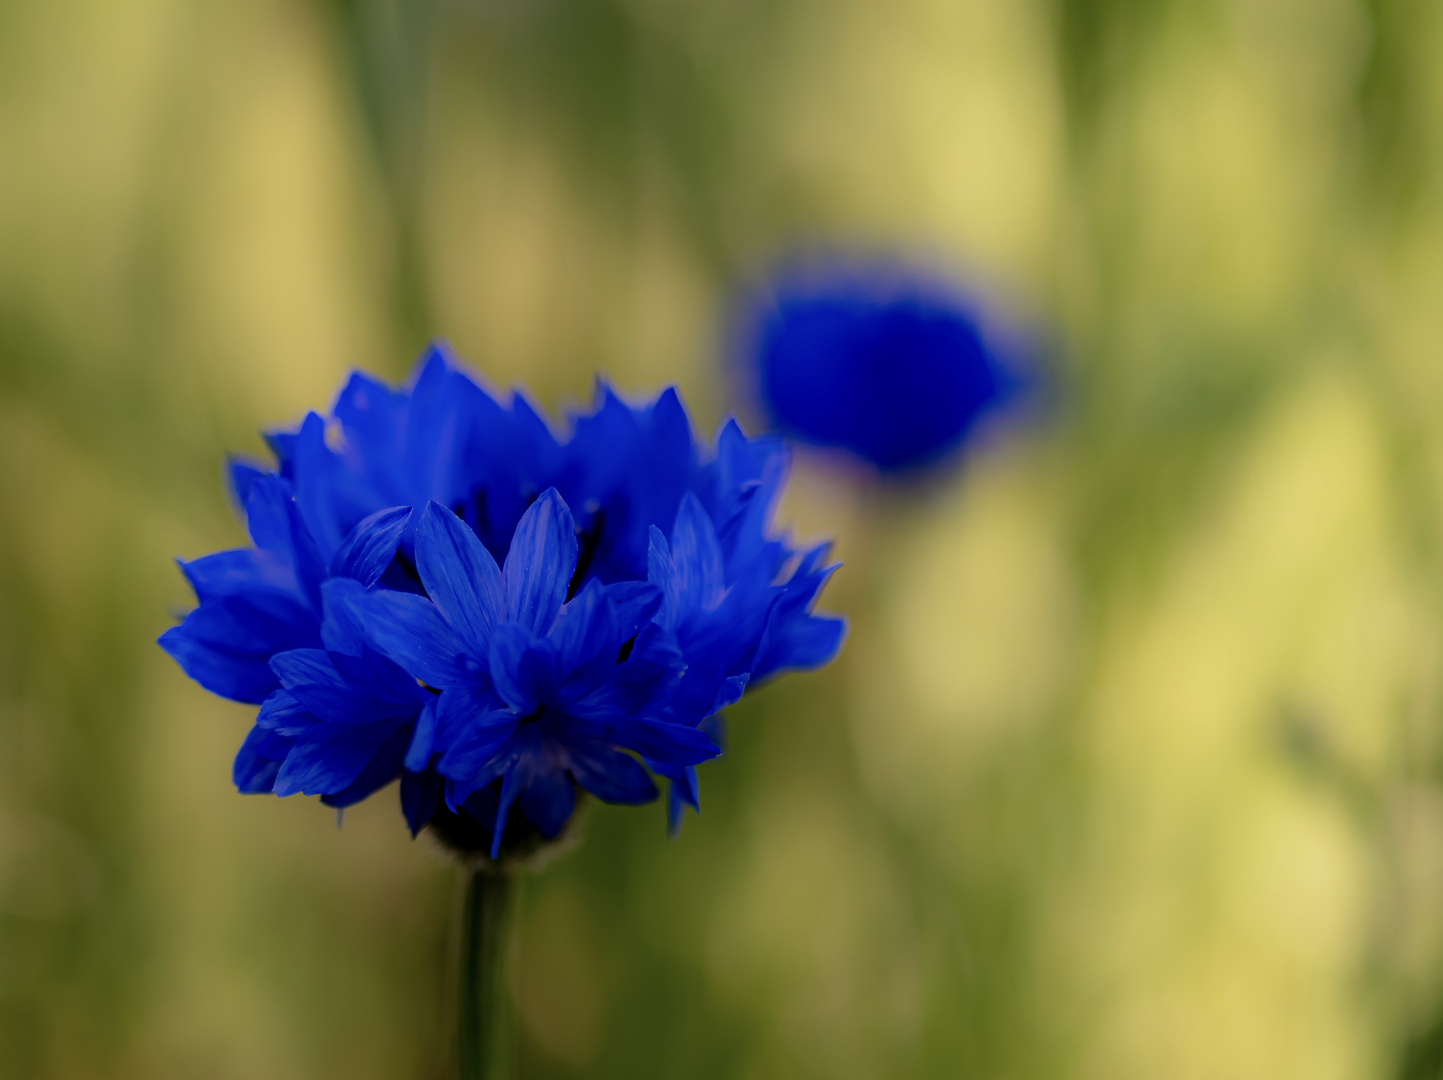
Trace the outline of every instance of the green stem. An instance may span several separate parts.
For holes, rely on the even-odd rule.
[[[515,887],[513,874],[469,868],[462,870],[467,876],[461,923],[458,1010],[458,1052],[460,1080],[512,1080],[512,1015],[504,977],[504,961]]]

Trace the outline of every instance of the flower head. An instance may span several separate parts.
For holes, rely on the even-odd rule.
[[[508,814],[515,801],[545,838],[553,837],[571,816],[575,785],[608,802],[639,803],[655,798],[656,789],[642,766],[623,749],[675,767],[689,767],[718,754],[713,742],[691,726],[663,721],[659,714],[687,665],[675,642],[650,619],[661,599],[657,589],[636,581],[604,586],[594,578],[569,602],[565,598],[576,568],[578,546],[572,514],[555,489],[548,489],[522,517],[502,568],[466,525],[450,511],[434,503],[426,508],[416,534],[417,569],[430,599],[399,592],[370,592],[337,582],[337,598],[356,612],[374,646],[431,688],[439,689],[433,730],[413,742],[408,766],[419,770],[434,761],[452,812],[499,779],[491,855],[497,857]]]
[[[245,504],[253,545],[182,564],[200,605],[160,640],[190,675],[216,693],[262,706],[234,766],[241,791],[312,794],[343,807],[400,778],[402,809],[413,833],[429,825],[490,856],[559,833],[571,816],[579,790],[609,802],[640,803],[658,794],[648,770],[670,781],[673,828],[684,804],[698,806],[695,766],[719,753],[719,714],[753,683],[783,669],[816,667],[836,655],[845,623],[811,610],[826,578],[825,546],[799,553],[770,531],[770,517],[787,471],[787,451],[776,439],[749,440],[730,422],[705,462],[674,390],[643,407],[628,405],[603,386],[594,412],[574,418],[572,436],[562,441],[518,395],[505,407],[433,349],[407,391],[395,391],[361,374],[351,377],[328,420],[310,413],[295,432],[270,435],[277,469],[234,465],[232,482]]]
[[[980,420],[1011,398],[1020,384],[993,343],[983,333],[973,307],[942,282],[892,267],[832,266],[815,272],[782,274],[750,312],[745,362],[764,406],[778,429],[806,443],[843,449],[886,473],[934,463],[961,446]]]

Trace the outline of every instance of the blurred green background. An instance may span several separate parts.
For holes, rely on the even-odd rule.
[[[635,394],[678,382],[703,428],[736,407],[720,362],[728,299],[760,266],[803,243],[910,252],[961,275],[1009,319],[1041,328],[1056,370],[1049,420],[1000,432],[940,489],[878,492],[803,458],[783,518],[803,535],[834,534],[846,563],[824,604],[853,618],[853,634],[835,666],[768,687],[733,710],[730,756],[703,771],[704,814],[668,843],[662,808],[593,811],[585,845],[527,882],[512,968],[526,1078],[1397,1078],[1443,1077],[1443,8],[1423,0],[5,0],[0,5],[0,1076],[7,1078],[441,1078],[453,874],[427,841],[409,841],[390,791],[336,821],[315,802],[236,796],[228,772],[250,712],[193,686],[152,642],[190,598],[171,561],[240,542],[219,476],[225,451],[260,452],[257,431],[324,405],[352,365],[399,379],[434,334],[498,385],[524,384],[550,408],[587,399],[597,370]]]

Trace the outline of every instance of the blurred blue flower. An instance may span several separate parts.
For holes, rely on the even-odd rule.
[[[160,641],[188,674],[217,694],[262,705],[233,770],[240,791],[315,794],[330,806],[348,806],[400,777],[402,808],[412,831],[443,825],[494,856],[513,835],[555,836],[571,815],[577,787],[609,802],[648,802],[657,792],[642,763],[672,783],[668,817],[675,829],[683,804],[698,805],[695,765],[719,753],[721,711],[754,683],[779,671],[824,665],[840,649],[845,621],[812,612],[830,572],[825,545],[800,553],[770,532],[771,515],[788,471],[789,454],[777,438],[747,439],[733,421],[723,426],[714,456],[704,462],[674,389],[644,407],[628,405],[603,385],[592,412],[572,418],[571,438],[561,441],[518,394],[505,407],[433,348],[401,392],[357,373],[343,389],[329,419],[310,413],[295,432],[270,434],[276,469],[233,463],[232,483],[245,508],[253,545],[181,564],[200,604]]]
[[[983,332],[973,307],[945,283],[891,266],[836,265],[778,274],[748,310],[744,363],[770,419],[779,430],[809,444],[843,449],[888,473],[932,464],[961,447],[981,420],[1009,400],[1020,387],[1018,378]]]

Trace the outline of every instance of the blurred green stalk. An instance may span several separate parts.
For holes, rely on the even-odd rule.
[[[512,1009],[504,978],[504,958],[516,888],[514,874],[487,868],[464,867],[462,872],[468,876],[461,916],[458,1011],[458,1056],[460,1080],[510,1080],[513,1075]]]

